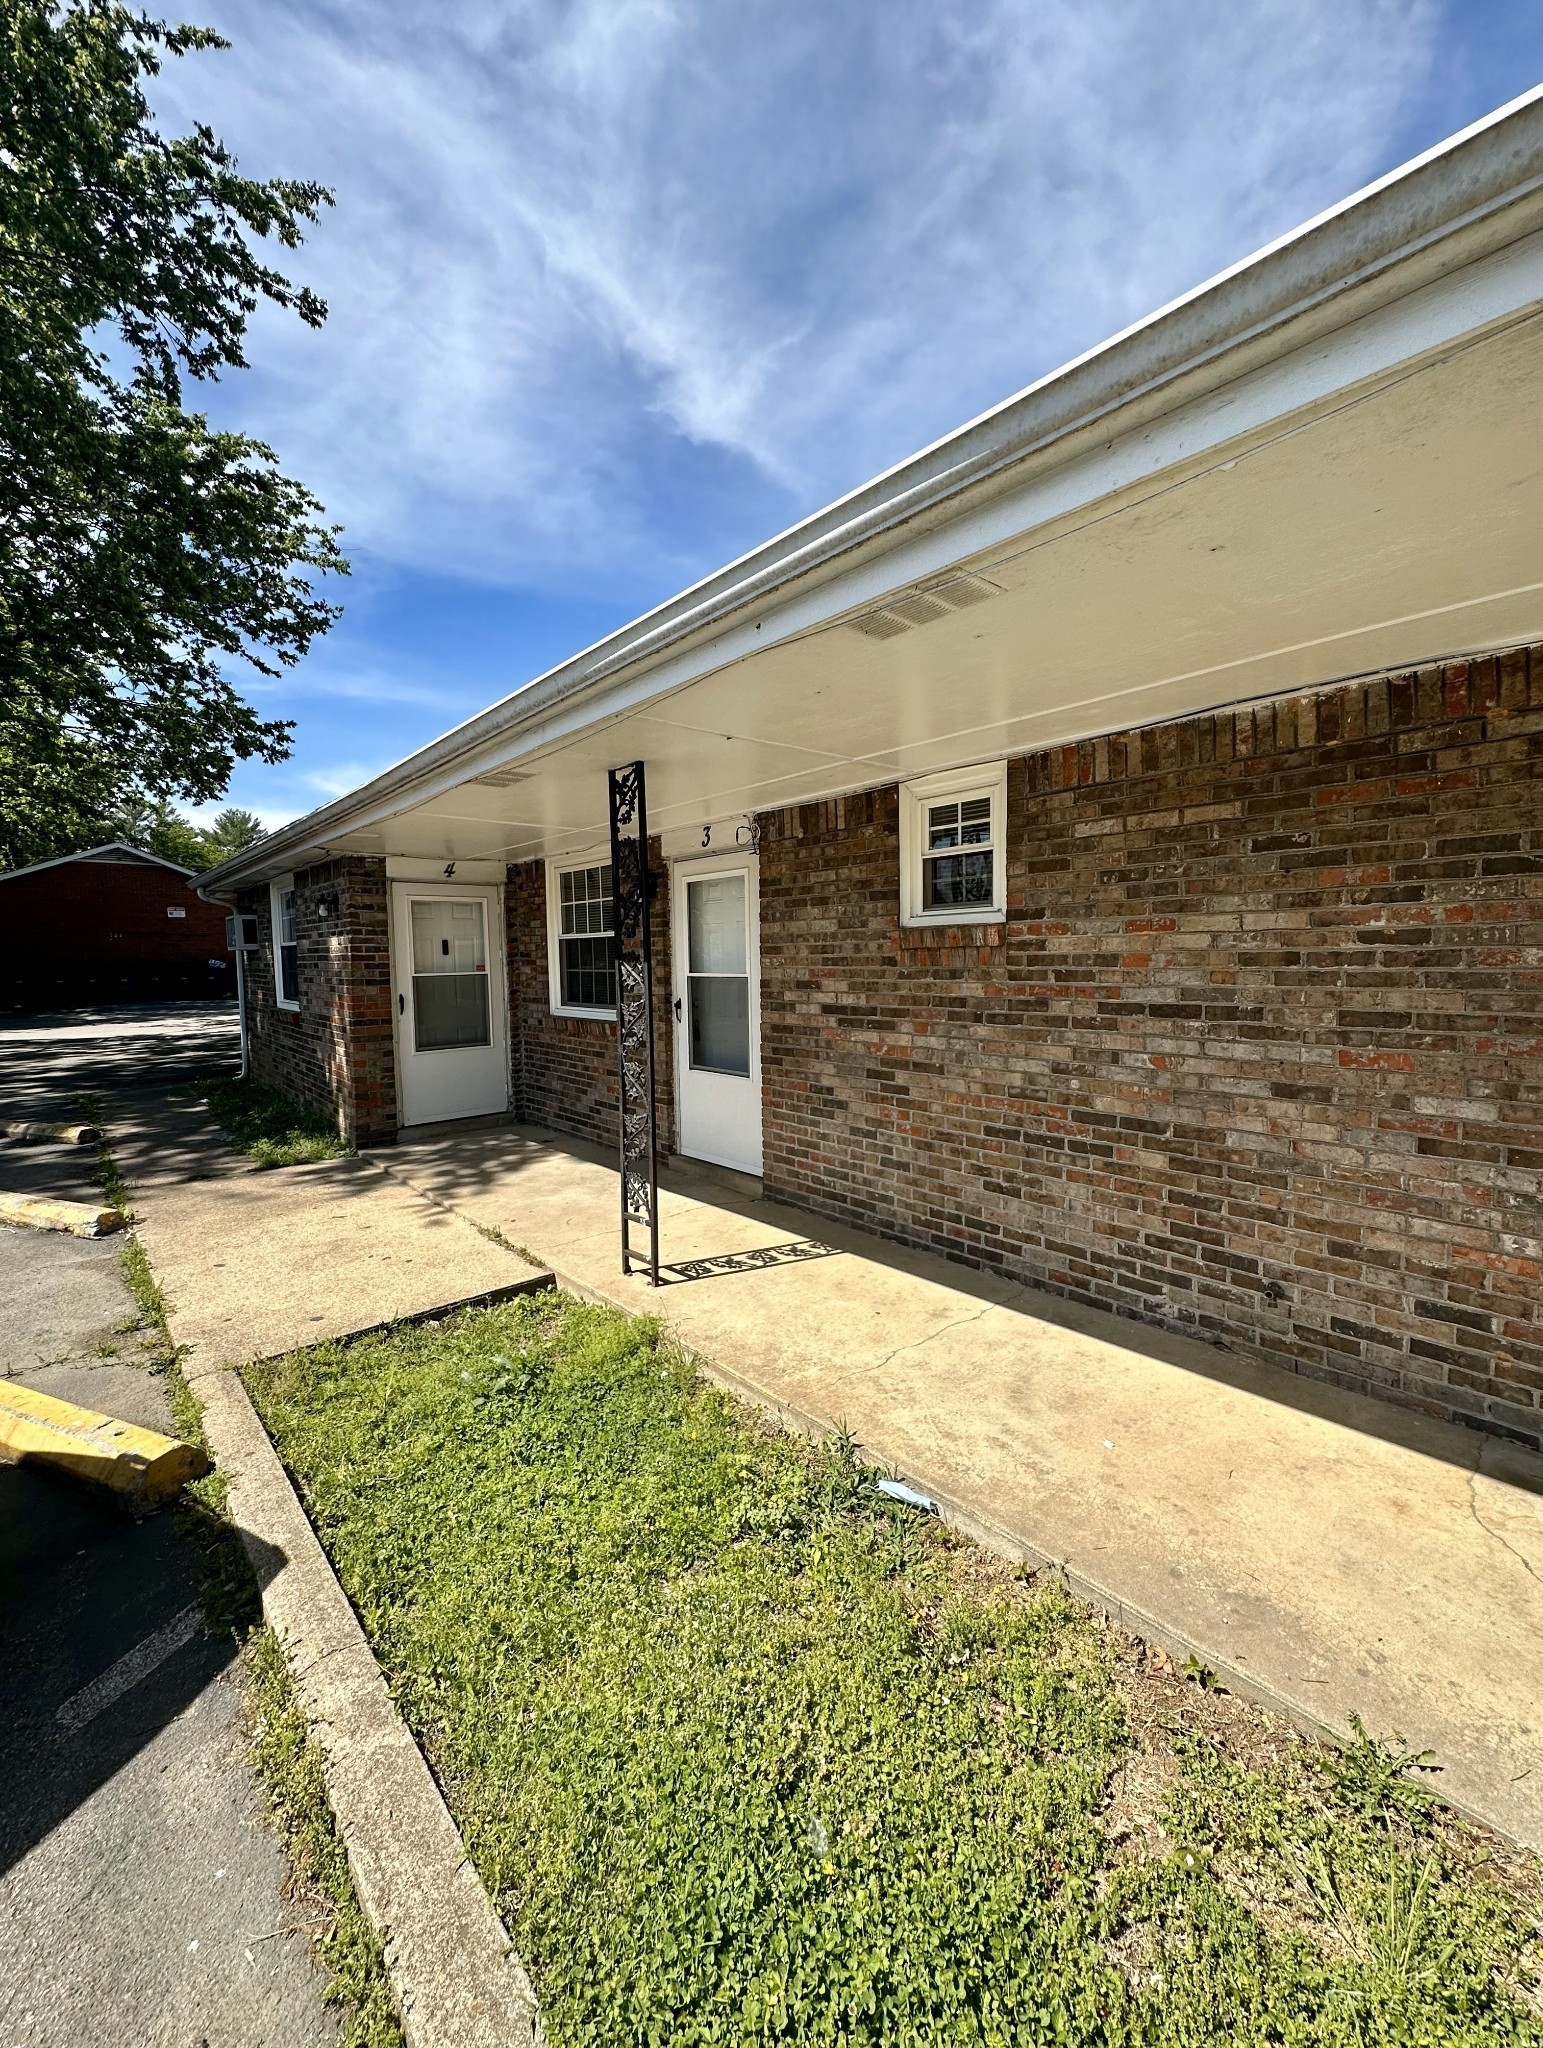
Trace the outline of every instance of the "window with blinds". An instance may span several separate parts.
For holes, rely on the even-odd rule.
[[[955,777],[935,776],[902,787],[902,921],[907,924],[996,922],[1005,916],[1005,763]]]
[[[994,900],[993,804],[990,795],[927,804],[927,844],[922,856],[922,908],[948,909],[991,904]]]
[[[299,1010],[300,1004],[296,891],[288,879],[270,884],[270,911],[272,920],[276,1002],[282,1009]]]
[[[554,1009],[613,1014],[616,1006],[616,957],[612,923],[612,872],[609,862],[553,870],[555,885],[548,883],[555,961],[552,996]]]

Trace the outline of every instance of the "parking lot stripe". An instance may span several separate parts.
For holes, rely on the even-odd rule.
[[[195,1603],[183,1609],[160,1629],[149,1636],[106,1669],[97,1678],[64,1701],[57,1710],[55,1720],[69,1732],[76,1733],[146,1677],[178,1649],[190,1641],[202,1625],[202,1608]]]

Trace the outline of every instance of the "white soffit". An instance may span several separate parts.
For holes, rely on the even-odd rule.
[[[650,822],[668,830],[1374,670],[1541,637],[1539,316],[1543,300],[1543,87],[821,512],[428,746],[363,789],[284,829],[233,877],[324,848],[426,858],[517,858],[594,843],[607,765],[640,755],[649,762]],[[938,585],[975,575],[993,594],[939,611]]]
[[[604,768],[639,755],[648,762],[651,825],[681,828],[845,790],[1435,656],[1543,638],[1543,324],[1535,314],[1316,414],[1227,448],[1223,456],[1024,533],[977,569],[996,595],[879,641],[841,621],[770,644],[586,732],[561,733],[523,760],[531,779],[503,790],[467,782],[347,838],[356,850],[523,857],[592,842],[604,816]]]

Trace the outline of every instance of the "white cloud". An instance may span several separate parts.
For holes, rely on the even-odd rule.
[[[399,705],[429,709],[446,718],[470,714],[481,707],[484,698],[475,691],[450,689],[443,681],[411,681],[380,668],[338,668],[329,664],[328,651],[324,645],[314,660],[275,682],[245,683],[246,693],[259,699],[268,694],[281,695],[288,707],[307,700],[336,700],[376,705]]]
[[[301,788],[311,793],[313,805],[345,795],[379,775],[392,764],[392,758],[372,760],[338,761],[323,770],[312,770],[299,772],[294,778]]]
[[[219,0],[197,11],[231,36],[235,53],[171,66],[163,95],[186,115],[211,119],[252,172],[318,175],[338,187],[338,203],[300,262],[333,305],[322,336],[264,315],[253,333],[254,370],[224,400],[322,494],[353,540],[409,567],[547,587],[668,583],[727,556],[763,530],[854,484],[1346,192],[1380,168],[1402,110],[1429,74],[1437,27],[1434,0],[966,0],[946,10],[914,0],[747,0],[544,0],[425,9],[396,0]]]

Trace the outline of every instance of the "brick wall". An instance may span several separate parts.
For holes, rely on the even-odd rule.
[[[389,893],[384,861],[346,857],[298,872],[295,879],[300,1011],[280,1008],[275,1001],[273,940],[268,887],[241,892],[240,907],[259,916],[262,940],[259,950],[246,956],[249,1031],[253,1077],[335,1118],[341,1137],[361,1147],[394,1142],[397,1126],[389,935]]]
[[[512,1056],[516,1110],[521,1119],[613,1147],[618,1143],[616,1026],[604,1020],[554,1016],[550,1004],[545,864],[538,860],[507,868],[506,905]],[[661,1154],[673,1148],[673,1077],[670,1061],[670,899],[667,874],[657,839],[650,840],[650,869],[654,882],[650,929],[654,964],[657,1122]]]
[[[1143,1320],[1245,1345],[1292,1369],[1537,1444],[1543,1426],[1543,649],[1377,680],[1089,742],[1011,765],[1006,926],[904,932],[898,926],[897,792],[892,788],[762,819],[761,908],[766,1181],[804,1205]]]
[[[194,880],[155,862],[116,855],[67,861],[0,879],[0,1000],[7,1008],[235,993],[234,963],[225,940],[225,910],[198,897]]]

